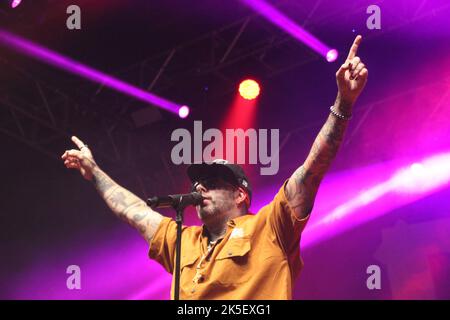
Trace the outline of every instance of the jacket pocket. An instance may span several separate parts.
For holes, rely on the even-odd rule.
[[[249,258],[251,250],[251,243],[250,238],[239,238],[237,239],[229,239],[215,259],[215,265],[213,271],[217,275],[213,278],[217,279],[217,282],[224,285],[230,285],[244,283],[251,277],[251,270],[249,264]]]
[[[180,261],[180,269],[182,272],[184,268],[192,266],[196,261],[198,257],[194,254],[192,253],[188,253],[184,254],[182,253]]]

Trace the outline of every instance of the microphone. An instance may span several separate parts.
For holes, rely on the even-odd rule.
[[[201,204],[204,198],[202,197],[200,193],[196,192],[192,192],[187,194],[181,194],[162,196],[155,196],[147,200],[147,205],[153,209],[158,208],[165,208],[169,207],[176,208],[181,206],[184,207],[191,205],[197,206]]]

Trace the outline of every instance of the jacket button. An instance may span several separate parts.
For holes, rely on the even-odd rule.
[[[231,256],[232,254],[232,252],[230,250],[228,253],[228,256]]]

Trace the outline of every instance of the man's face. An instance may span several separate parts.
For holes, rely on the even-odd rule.
[[[201,220],[207,220],[212,217],[226,214],[236,206],[235,200],[237,188],[230,183],[220,178],[212,178],[208,179],[203,179],[194,184],[195,191],[199,192],[205,198],[201,205],[196,206],[197,214]]]

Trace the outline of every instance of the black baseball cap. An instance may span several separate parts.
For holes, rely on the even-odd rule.
[[[221,178],[226,181],[236,186],[240,186],[247,192],[249,200],[249,206],[250,206],[252,195],[252,188],[249,180],[241,166],[234,164],[229,163],[227,160],[217,159],[210,163],[205,162],[197,164],[192,164],[187,168],[187,173],[192,183],[194,183],[207,178]]]

